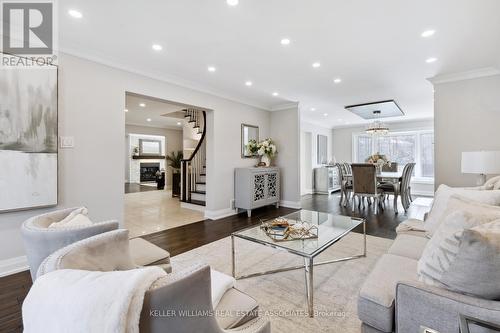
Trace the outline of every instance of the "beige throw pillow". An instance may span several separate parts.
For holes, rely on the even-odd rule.
[[[424,227],[427,233],[432,236],[436,231],[446,215],[444,214],[448,206],[448,202],[453,195],[458,195],[464,198],[477,202],[495,206],[500,206],[500,190],[482,191],[459,188],[453,188],[446,185],[440,185],[435,194],[433,205],[425,221]]]

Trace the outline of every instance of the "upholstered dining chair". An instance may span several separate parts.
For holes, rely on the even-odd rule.
[[[409,163],[407,164],[406,164],[403,170],[400,191],[401,199],[405,212],[407,211],[409,207],[412,200],[411,193],[411,184],[410,186],[411,179],[415,165],[415,163]]]
[[[258,316],[258,305],[253,298],[234,288],[230,288],[222,297],[214,309],[211,292],[211,279],[210,266],[203,264],[194,264],[193,266],[180,270],[176,270],[155,282],[145,294],[139,325],[140,333],[187,332],[196,332],[219,333],[229,332],[252,333],[271,333],[270,322]],[[128,247],[128,230],[118,229],[88,238],[69,245],[53,253],[42,262],[37,273],[39,277],[56,270],[65,269],[74,269],[105,272],[109,271],[133,269]],[[215,314],[215,315],[185,316],[152,316],[151,311],[168,311],[172,313],[188,313]]]
[[[93,223],[92,225],[52,228],[48,228],[52,223],[61,221],[77,208],[67,208],[32,217],[24,222],[21,227],[21,232],[33,282],[36,278],[36,273],[40,264],[44,259],[57,250],[65,246],[90,237],[106,232],[118,229],[119,225],[118,221],[114,220]],[[137,266],[142,266],[152,264],[156,264],[160,266],[168,272],[171,272],[170,261],[168,252],[140,238],[130,240],[130,244],[133,258]]]
[[[363,201],[364,204],[364,198],[374,198],[375,213],[377,213],[380,205],[382,204],[383,190],[378,187],[377,177],[375,165],[367,163],[355,163],[351,165],[352,170],[353,184],[353,192],[352,196],[353,208],[354,209],[355,202],[355,198],[358,197],[358,209]]]
[[[350,178],[348,177],[350,174],[347,168],[346,163],[336,163],[337,168],[339,172],[339,174],[341,189],[340,188],[341,197],[339,203],[341,205],[347,206],[347,205],[349,201],[350,195],[352,192],[352,182]]]
[[[394,207],[395,214],[398,214],[397,200],[399,195],[401,198],[401,202],[406,213],[410,205],[411,200],[411,196],[410,192],[411,190],[410,183],[412,175],[415,165],[415,163],[409,163],[405,165],[403,170],[401,179],[397,182],[392,183],[384,182],[378,186],[383,190],[385,194],[394,194],[393,208]]]

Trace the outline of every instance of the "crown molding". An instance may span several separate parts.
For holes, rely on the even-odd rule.
[[[273,111],[273,107],[260,104],[244,98],[236,98],[216,90],[207,89],[204,87],[191,81],[187,80],[171,75],[166,76],[162,75],[153,74],[149,72],[133,69],[121,63],[101,57],[85,53],[69,48],[59,48],[60,53],[72,56],[103,65],[112,68],[149,78],[171,84],[184,88],[207,94],[227,100],[238,103],[250,106],[267,111]]]
[[[166,129],[171,130],[182,131],[183,126],[166,125],[162,126],[160,125],[156,125],[156,126],[153,124],[149,125],[138,123],[131,122],[127,122],[125,123],[126,127],[128,125],[133,126],[144,127],[160,129]]]
[[[291,103],[287,103],[274,106],[270,108],[270,111],[279,111],[294,108],[299,106],[299,102],[289,102]]]
[[[308,119],[301,119],[301,124],[304,124],[316,126],[324,129],[331,130],[335,128],[334,126],[326,125],[325,124],[318,121],[316,121]]]
[[[439,75],[427,79],[434,85],[439,84],[454,82],[473,79],[492,76],[496,75],[500,75],[500,70],[494,67],[487,67],[483,68],[467,71],[455,73]]]
[[[427,121],[433,121],[435,117],[420,117],[422,118],[417,118],[403,119],[384,121],[386,124],[397,125],[402,125],[410,123],[422,122]],[[358,123],[344,124],[336,126],[333,126],[333,130],[337,129],[352,128],[361,128],[366,126],[366,125],[370,123],[371,122],[364,122],[362,123]],[[426,127],[415,127],[415,130],[425,130],[428,128]],[[396,132],[399,130],[393,130]]]

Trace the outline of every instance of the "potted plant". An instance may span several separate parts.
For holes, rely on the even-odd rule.
[[[183,158],[183,153],[182,151],[178,151],[176,152],[174,151],[167,155],[166,158],[168,165],[172,170],[172,195],[175,196],[180,196],[180,186],[181,176],[180,172],[181,166],[181,162]]]

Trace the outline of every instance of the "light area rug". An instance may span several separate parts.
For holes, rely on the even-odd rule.
[[[261,314],[271,321],[272,332],[329,332],[356,333],[361,331],[361,323],[357,316],[357,297],[363,282],[381,255],[386,253],[393,241],[389,239],[367,236],[367,257],[343,262],[328,264],[314,267],[314,308],[317,313],[316,318],[308,318],[307,313],[307,303],[305,293],[305,275],[303,269],[250,278],[236,281],[236,287],[256,299],[260,306]],[[279,250],[235,238],[237,275],[246,274],[295,265],[303,264],[303,258]],[[173,269],[178,270],[197,262],[207,263],[215,270],[231,275],[231,241],[228,237],[171,258]],[[359,254],[362,252],[363,234],[351,233],[315,258],[316,262]]]

